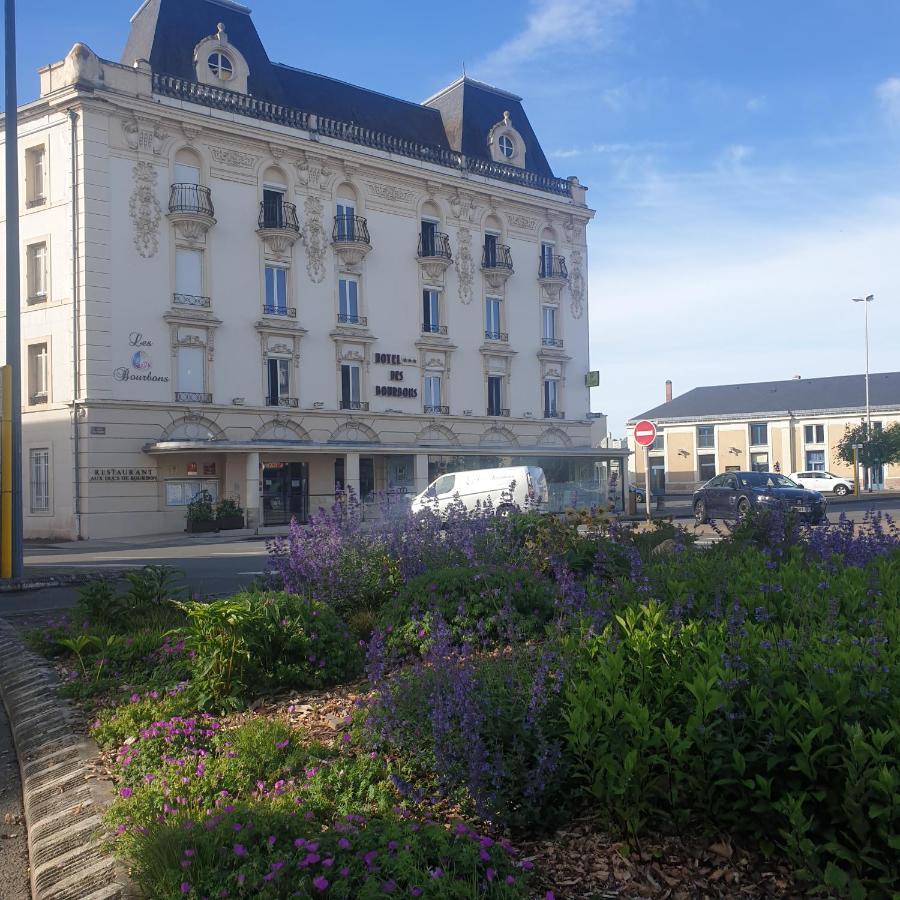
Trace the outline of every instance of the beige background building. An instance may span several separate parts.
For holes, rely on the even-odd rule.
[[[637,484],[646,484],[644,449],[634,444],[634,425],[644,418],[657,424],[657,438],[649,453],[651,491],[655,493],[689,493],[718,473],[730,470],[780,471],[785,474],[822,470],[853,479],[853,466],[837,460],[836,447],[848,427],[855,427],[865,420],[865,375],[701,387],[666,402],[628,421],[627,427],[633,477]],[[900,373],[870,374],[870,407],[873,431],[900,421]],[[872,489],[900,489],[900,465],[892,464],[872,470]],[[865,473],[860,472],[861,485],[865,482]]]

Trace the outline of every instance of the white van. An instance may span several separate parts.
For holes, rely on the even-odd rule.
[[[529,466],[518,466],[464,471],[442,475],[412,501],[411,509],[414,514],[427,508],[444,516],[453,502],[460,502],[467,511],[472,512],[483,506],[489,501],[498,515],[506,515],[515,510],[545,510],[550,496],[545,476],[541,467]]]

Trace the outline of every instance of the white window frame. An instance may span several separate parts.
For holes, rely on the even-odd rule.
[[[292,361],[290,357],[278,356],[269,356],[265,361],[264,375],[265,379],[265,393],[268,405],[277,406],[282,398],[288,398],[292,396],[291,390],[293,379],[291,368]],[[277,394],[271,395],[271,371],[274,363],[277,370]],[[287,383],[282,388],[282,379]],[[272,404],[272,400],[277,401]]]
[[[286,314],[289,304],[288,300],[290,288],[289,279],[289,267],[276,264],[267,260],[264,265],[264,310],[272,309]],[[272,272],[273,297],[276,302],[270,304],[269,291],[269,271]],[[282,283],[283,295],[280,299],[278,295],[279,281],[279,276]]]
[[[422,319],[421,328],[423,333],[430,334],[438,334],[441,332],[442,318],[442,302],[441,291],[432,287],[424,287],[422,290]],[[428,312],[427,323],[425,314],[426,304],[426,296],[427,295]]]
[[[335,211],[338,218],[337,239],[349,241],[355,240],[355,233],[356,201],[348,197],[337,197],[335,205]]]
[[[195,296],[199,297],[206,296],[205,287],[205,255],[203,250],[191,247],[175,246],[175,293],[187,296]],[[195,259],[197,268],[198,283],[196,285],[185,283],[189,280],[185,268],[179,265],[179,259]]]
[[[360,307],[360,280],[358,276],[342,273],[338,280],[338,321],[342,324],[358,324],[361,316]],[[355,290],[351,290],[351,285],[355,286]]]
[[[235,75],[235,64],[230,55],[217,48],[208,54],[206,62],[210,72],[218,80],[226,83],[234,79]],[[228,66],[222,66],[223,60]],[[223,72],[228,73],[223,76]]]
[[[491,334],[491,339],[499,339],[499,335],[503,333],[503,309],[502,298],[492,295],[485,297],[485,329],[486,335]],[[492,307],[496,307],[496,322],[494,323],[497,327],[492,327],[490,311]]]
[[[751,447],[764,447],[768,448],[769,444],[769,424],[771,423],[758,421],[748,423],[748,445]],[[762,426],[765,430],[765,441],[760,443],[753,440],[753,432],[754,426]]]
[[[558,339],[557,316],[557,310],[555,306],[544,304],[542,306],[542,342],[547,341],[555,341]],[[548,330],[548,321],[551,326]]]
[[[28,406],[45,405],[50,402],[50,348],[49,339],[28,344],[27,351],[28,379]],[[39,348],[43,348],[42,354]]]
[[[423,393],[424,399],[423,407],[442,407],[442,378],[441,374],[434,372],[427,372],[424,377]]]
[[[559,412],[559,379],[555,378],[545,378],[543,381],[542,400],[543,412],[545,417],[555,417]]]
[[[31,514],[42,515],[50,514],[52,510],[51,495],[51,480],[52,476],[50,447],[45,447],[29,448],[29,478],[30,510]]]
[[[350,403],[352,408],[353,403],[361,404],[362,400],[362,392],[363,388],[362,379],[362,366],[357,363],[343,362],[341,366],[340,395],[340,399],[342,403],[346,401]],[[344,372],[344,368],[348,369],[348,376],[349,396],[345,398],[343,392]],[[354,387],[356,388],[354,397]]]
[[[497,413],[494,415],[500,415],[504,405],[506,389],[506,378],[502,373],[494,372],[488,372],[485,381],[487,399],[486,410],[489,410],[491,405],[491,379],[497,379],[499,383],[499,404]]]
[[[26,268],[26,299],[29,304],[48,302],[50,294],[49,289],[49,241],[45,240],[31,241],[25,248]],[[40,257],[40,264],[37,263]]]
[[[825,445],[826,428],[824,423],[812,423],[804,425],[804,446],[820,447]],[[813,440],[807,440],[807,429],[812,429]],[[817,439],[816,434],[817,429],[822,429],[822,440]]]
[[[207,362],[207,348],[201,345],[185,344],[177,347],[175,356],[176,370],[176,393],[196,393],[205,394],[209,393],[207,387],[208,383]],[[200,387],[188,386],[183,383],[182,370],[182,354],[199,354],[200,368]]]
[[[47,175],[47,149],[45,144],[37,144],[25,149],[25,164],[26,208],[30,209],[46,205],[47,201],[46,181]]]

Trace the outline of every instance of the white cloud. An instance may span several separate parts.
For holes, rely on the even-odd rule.
[[[568,54],[577,51],[596,49],[610,42],[616,21],[633,9],[636,0],[534,0],[531,11],[527,16],[524,28],[494,51],[475,68],[480,77],[495,77],[508,74],[523,65],[537,61],[550,53],[560,51]]]
[[[881,105],[883,114],[890,125],[900,125],[900,77],[891,77],[880,83],[876,88],[875,93]]]

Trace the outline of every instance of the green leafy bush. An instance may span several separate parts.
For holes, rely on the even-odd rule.
[[[189,621],[181,633],[192,655],[190,691],[201,708],[235,708],[252,696],[277,689],[319,687],[354,678],[361,669],[361,651],[352,640],[348,628],[331,607],[320,602],[282,593],[242,593],[229,598],[208,603],[192,602],[178,604]]]
[[[550,581],[525,569],[509,569],[490,566],[455,566],[435,570],[410,580],[383,609],[378,623],[385,632],[388,647],[401,652],[425,650],[432,642],[435,617],[439,617],[449,627],[452,641],[457,644],[470,640],[492,642],[497,640],[514,641],[520,638],[540,636],[552,616],[554,607],[554,588]]]

